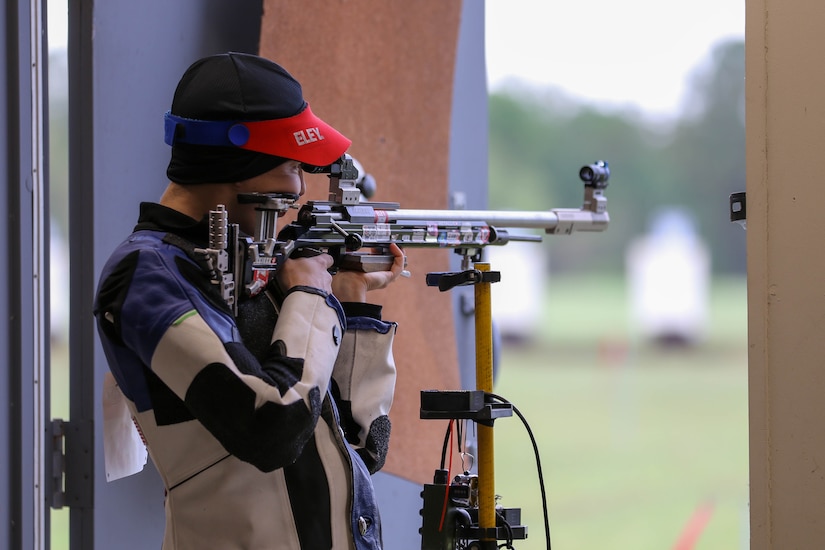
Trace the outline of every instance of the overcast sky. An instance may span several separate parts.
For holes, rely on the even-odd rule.
[[[724,39],[744,38],[745,16],[745,0],[626,0],[619,2],[612,0],[486,0],[486,49],[488,80],[491,90],[499,89],[506,80],[515,78],[540,86],[556,86],[575,96],[608,104],[629,104],[652,114],[674,115],[679,109],[688,75],[708,56],[713,45]]]

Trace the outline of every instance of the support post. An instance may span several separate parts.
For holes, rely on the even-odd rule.
[[[495,484],[494,439],[493,426],[478,423],[478,472],[479,494],[479,525],[482,536],[480,540],[483,549],[496,547],[496,536],[491,537],[486,533],[495,531],[496,524],[495,509]],[[490,394],[493,389],[492,313],[491,308],[491,282],[481,281],[474,285],[475,291],[476,367],[476,389]],[[475,263],[474,268],[482,273],[490,270],[490,263]]]

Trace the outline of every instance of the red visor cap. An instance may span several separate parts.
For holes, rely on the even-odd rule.
[[[317,166],[325,166],[331,164],[347,151],[352,142],[339,132],[312,113],[308,103],[305,109],[297,115],[286,118],[261,121],[252,121],[238,122],[229,129],[229,139],[237,147],[248,150],[286,158]]]

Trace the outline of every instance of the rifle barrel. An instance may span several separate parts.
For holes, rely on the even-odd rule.
[[[604,231],[609,223],[609,214],[605,211],[598,212],[582,209],[568,209],[560,208],[547,211],[490,211],[468,210],[425,210],[403,209],[385,211],[390,222],[412,221],[455,222],[482,222],[498,228],[525,228],[542,229],[549,234],[568,234],[578,231]]]
[[[546,229],[555,227],[559,221],[558,215],[552,211],[499,211],[477,210],[432,210],[410,209],[387,210],[390,220],[418,220],[475,222],[482,221],[494,226],[509,227]]]

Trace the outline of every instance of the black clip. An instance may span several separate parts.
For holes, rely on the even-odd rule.
[[[494,271],[483,271],[473,269],[460,272],[435,272],[426,274],[426,284],[429,286],[437,286],[441,292],[452,289],[457,286],[463,286],[481,283],[491,283],[500,282],[501,278],[500,272]]]

